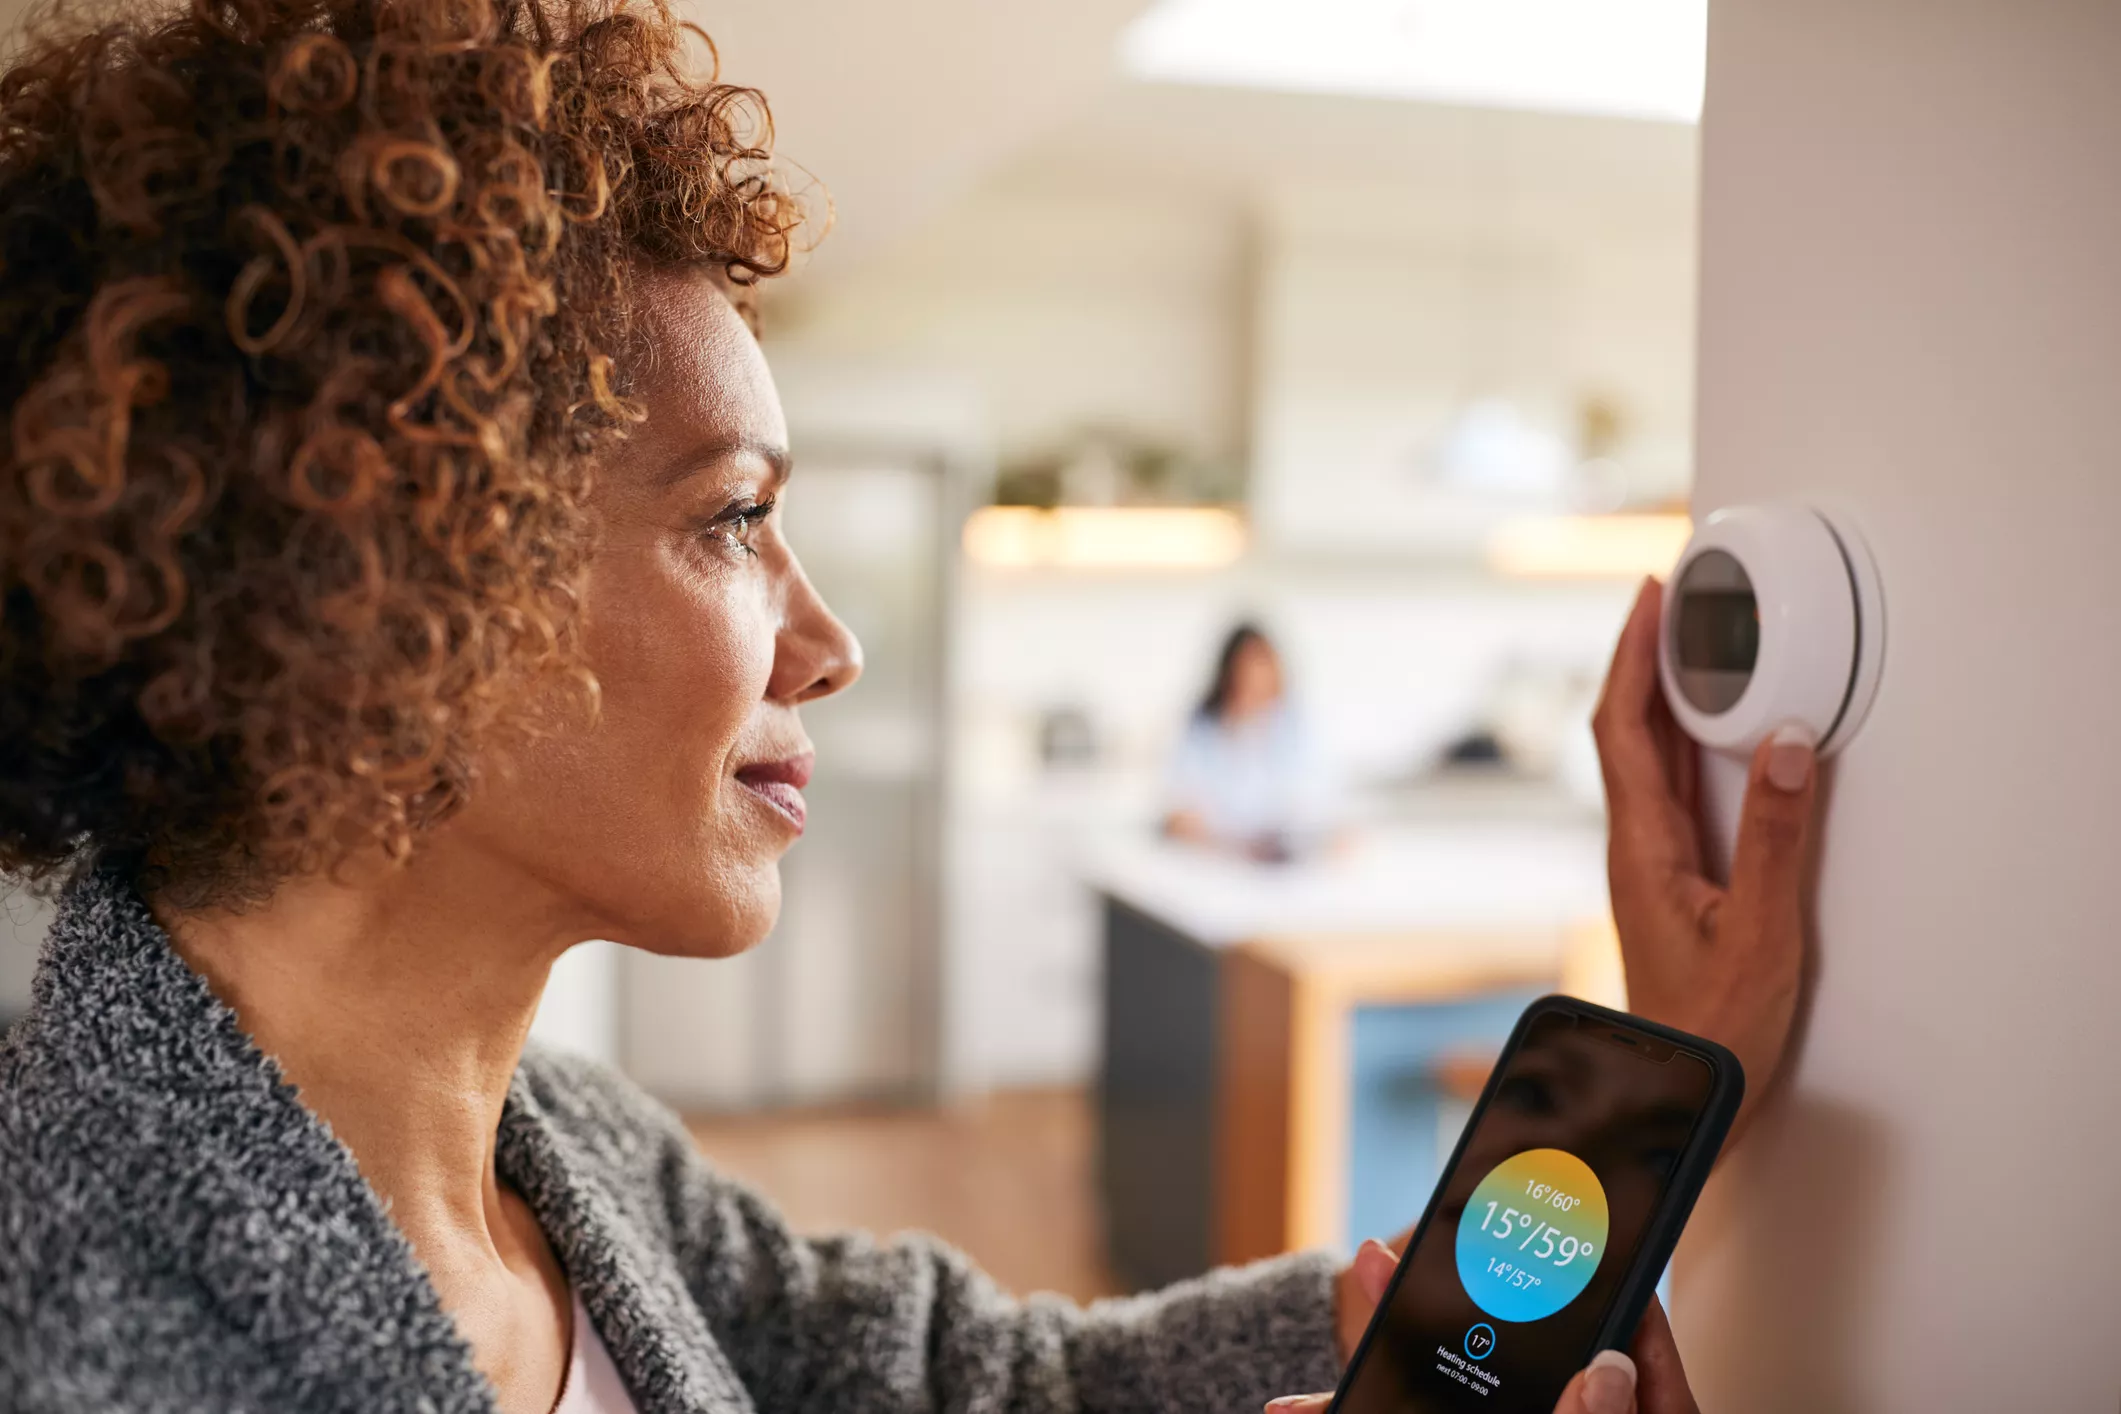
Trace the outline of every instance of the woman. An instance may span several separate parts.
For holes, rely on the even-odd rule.
[[[1281,656],[1259,626],[1244,622],[1229,632],[1219,652],[1212,682],[1179,743],[1171,762],[1164,830],[1168,836],[1269,861],[1288,859],[1325,829],[1324,808],[1330,792],[1324,768],[1299,718],[1287,703]]]
[[[675,1120],[610,1073],[524,1045],[553,958],[590,937],[703,959],[741,952],[766,934],[778,905],[777,860],[801,832],[810,755],[798,709],[854,680],[860,651],[804,579],[775,513],[789,473],[781,409],[744,315],[752,282],[785,265],[799,212],[769,170],[757,96],[690,75],[681,27],[660,7],[437,0],[195,0],[194,9],[36,37],[0,85],[0,390],[11,428],[0,498],[0,865],[63,890],[30,1012],[0,1050],[0,1406],[10,1410],[584,1410],[1231,1409],[1334,1380],[1390,1258],[1372,1245],[1346,1270],[1305,1254],[1089,1310],[1004,1297],[960,1256],[927,1240],[799,1239],[757,1198],[709,1171]],[[1797,987],[1797,867],[1811,790],[1761,791],[1730,896],[1699,879],[1684,773],[1648,669],[1649,591],[1623,643],[1603,727],[1615,803],[1615,895],[1643,1010],[1733,1043],[1758,1077],[1779,1057]]]

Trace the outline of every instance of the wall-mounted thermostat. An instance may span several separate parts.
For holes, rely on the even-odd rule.
[[[1883,658],[1883,608],[1880,584],[1868,550],[1846,519],[1801,506],[1763,506],[1720,510],[1701,523],[1673,571],[1664,600],[1659,662],[1666,696],[1680,725],[1705,747],[1742,758],[1785,723],[1810,728],[1822,754],[1838,749],[1860,728],[1876,689]]]

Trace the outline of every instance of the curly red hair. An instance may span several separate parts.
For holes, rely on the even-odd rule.
[[[478,751],[496,732],[526,727],[560,683],[595,692],[579,656],[577,607],[593,537],[588,468],[638,414],[625,395],[632,282],[643,267],[692,263],[722,271],[741,307],[753,282],[785,268],[803,213],[772,166],[765,100],[687,62],[695,45],[661,0],[193,0],[190,10],[89,23],[45,20],[0,82],[0,400],[11,412],[0,482],[0,868],[39,878],[69,865],[113,861],[183,907],[244,899],[373,844],[396,858],[467,797]]]

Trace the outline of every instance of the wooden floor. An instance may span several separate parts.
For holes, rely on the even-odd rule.
[[[1055,1291],[1083,1301],[1120,1291],[1102,1260],[1093,1176],[1093,1117],[1089,1098],[1081,1090],[1007,1092],[944,1110],[805,1112],[691,1119],[687,1126],[718,1169],[749,1184],[771,1199],[799,1231],[813,1232],[857,1228],[881,1234],[910,1229],[929,1231],[969,1253],[998,1283],[1015,1292]]]

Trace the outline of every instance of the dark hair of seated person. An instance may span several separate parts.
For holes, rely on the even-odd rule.
[[[1225,715],[1231,696],[1241,657],[1252,645],[1259,644],[1271,653],[1272,645],[1263,628],[1254,622],[1244,621],[1230,629],[1219,647],[1209,686],[1196,710],[1196,717],[1209,721],[1218,721]]]

